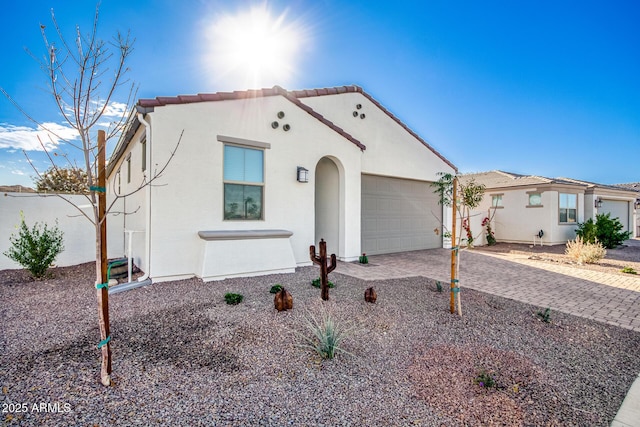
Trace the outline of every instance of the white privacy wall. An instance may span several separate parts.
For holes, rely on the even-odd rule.
[[[54,264],[58,266],[67,266],[79,264],[95,260],[96,249],[95,228],[76,208],[61,198],[54,195],[41,196],[32,194],[27,196],[23,193],[2,193],[0,198],[0,270],[23,268],[3,254],[10,248],[10,236],[17,233],[20,222],[20,213],[23,212],[26,224],[31,228],[36,222],[45,223],[50,227],[54,226],[57,220],[58,228],[63,231],[64,245],[65,249],[58,257]],[[124,255],[123,234],[121,227],[115,226],[110,228],[108,223],[108,249],[109,257],[118,257]],[[85,196],[77,195],[65,195],[65,197],[82,207],[85,212],[91,216],[90,202]]]

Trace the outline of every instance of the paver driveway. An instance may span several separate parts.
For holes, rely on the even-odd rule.
[[[464,288],[470,288],[542,307],[596,320],[635,330],[640,332],[640,277],[631,275],[627,276],[578,269],[568,266],[536,262],[528,259],[527,255],[503,254],[469,251],[461,251],[460,278],[463,312],[464,308]],[[369,257],[370,266],[364,266],[357,263],[339,263],[336,272],[368,280],[421,276],[448,283],[450,278],[450,249],[433,249]]]

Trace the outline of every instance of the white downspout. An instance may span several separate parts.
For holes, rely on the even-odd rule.
[[[145,201],[146,214],[145,225],[146,230],[145,237],[145,253],[146,261],[145,263],[147,267],[143,276],[138,279],[138,281],[144,281],[148,279],[150,274],[151,248],[151,185],[147,183],[145,190],[146,194]],[[145,120],[143,113],[139,112],[137,114],[138,121],[145,126],[147,140],[146,147],[147,168],[149,180],[151,179],[151,165],[153,164],[151,160],[151,149],[152,139],[150,123]]]

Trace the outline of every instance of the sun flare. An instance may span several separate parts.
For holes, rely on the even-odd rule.
[[[296,57],[300,49],[303,38],[301,28],[294,23],[287,22],[286,12],[276,17],[272,16],[265,4],[233,15],[222,15],[207,31],[210,51],[206,59],[209,70],[214,73],[213,79],[218,82],[224,81],[242,88],[260,88],[277,84],[285,86],[294,73]]]

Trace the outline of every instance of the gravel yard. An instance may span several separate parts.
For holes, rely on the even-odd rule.
[[[462,295],[464,317],[449,314],[448,292],[438,293],[434,281],[418,278],[368,282],[334,273],[329,277],[337,286],[330,290],[331,301],[322,303],[319,290],[309,284],[319,271],[313,267],[300,268],[295,274],[236,279],[207,283],[194,279],[158,284],[110,296],[114,386],[106,388],[99,384],[100,356],[93,264],[53,269],[54,277],[37,283],[22,270],[0,270],[0,381],[4,424],[9,425],[147,426],[152,425],[257,425],[450,426],[509,425],[608,426],[640,369],[640,333],[552,311],[550,323],[542,322],[535,313],[545,309],[466,289]],[[326,312],[351,329],[342,347],[353,355],[339,354],[335,360],[323,360],[311,350],[301,347],[299,334],[310,335],[304,319]],[[283,284],[294,297],[294,311],[276,313],[269,289],[275,283]],[[483,370],[492,376],[498,386],[489,390],[474,381]],[[244,301],[235,307],[224,303],[225,292],[243,293]],[[377,304],[364,303],[363,292],[373,285],[378,294]]]

